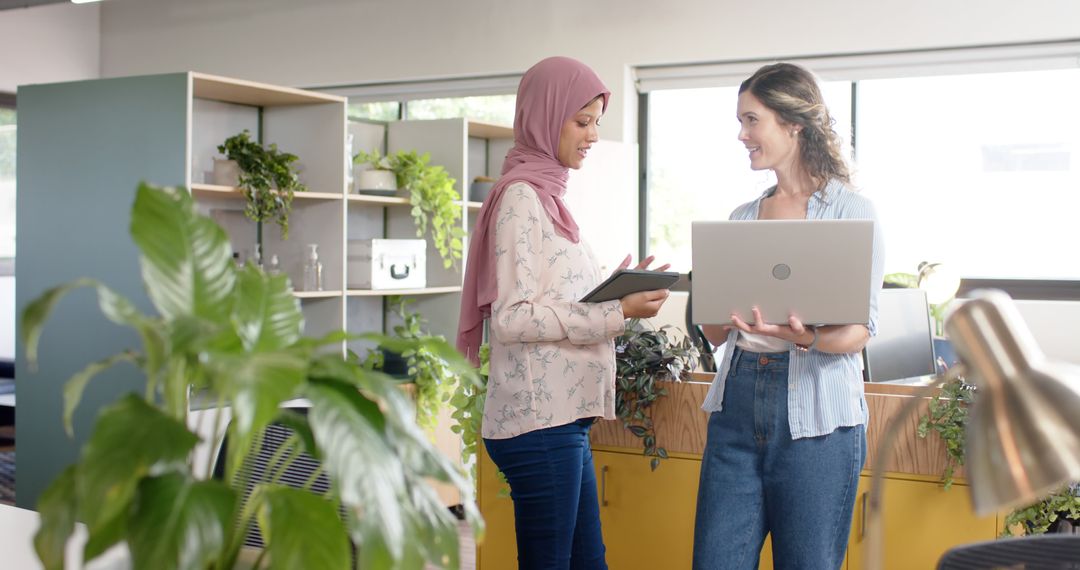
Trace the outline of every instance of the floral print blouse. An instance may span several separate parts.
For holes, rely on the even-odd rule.
[[[493,303],[489,327],[490,358],[488,386],[481,432],[486,439],[504,439],[546,427],[560,426],[585,417],[614,418],[615,353],[613,339],[623,332],[625,324],[619,300],[586,304],[577,301],[602,281],[596,259],[584,240],[574,243],[557,234],[532,187],[522,181],[509,186],[500,200],[495,218],[495,242],[497,298]]]

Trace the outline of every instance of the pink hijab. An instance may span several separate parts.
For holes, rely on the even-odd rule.
[[[482,337],[482,323],[491,313],[491,304],[497,297],[494,247],[494,220],[500,199],[508,186],[515,182],[525,182],[534,188],[557,233],[576,244],[579,240],[578,226],[561,198],[566,192],[568,168],[560,163],[557,157],[560,134],[564,123],[598,96],[602,97],[605,112],[611,94],[595,73],[583,63],[567,57],[551,57],[538,62],[524,74],[518,88],[514,127],[515,144],[505,157],[501,176],[482,206],[471,239],[464,282],[457,341],[457,346],[475,365],[479,365],[478,352]]]

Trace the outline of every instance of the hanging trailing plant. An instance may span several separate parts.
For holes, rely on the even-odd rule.
[[[660,460],[668,457],[666,449],[657,445],[652,417],[652,407],[660,397],[668,395],[662,381],[680,381],[688,377],[696,366],[699,356],[698,349],[687,336],[677,343],[671,341],[667,332],[667,326],[656,329],[646,328],[639,319],[630,319],[623,334],[616,339],[616,414],[626,429],[642,440],[645,455],[653,457],[650,463],[652,471],[657,468]]]
[[[417,237],[422,237],[430,231],[430,237],[441,257],[445,268],[456,267],[462,258],[464,229],[459,222],[462,215],[461,196],[454,188],[455,181],[442,166],[430,165],[430,153],[419,154],[415,151],[401,151],[383,157],[378,151],[367,153],[362,151],[354,157],[354,164],[367,164],[376,169],[389,169],[395,173],[398,187],[409,191],[412,216],[417,226]]]
[[[298,156],[278,150],[276,144],[265,146],[251,139],[249,131],[245,130],[229,138],[216,148],[229,159],[236,161],[240,171],[238,184],[246,199],[245,215],[250,219],[257,222],[272,221],[280,226],[284,240],[288,238],[288,223],[294,192],[306,191],[306,186],[301,183],[293,166]]]
[[[479,371],[480,383],[456,383],[450,402],[453,410],[452,417],[456,423],[450,429],[455,433],[460,434],[462,441],[462,447],[461,456],[463,465],[468,465],[472,480],[476,481],[476,459],[481,438],[480,433],[489,372],[490,350],[490,345],[486,343],[481,345],[479,352],[480,367]]]
[[[381,341],[379,347],[382,351],[373,351],[368,354],[363,364],[367,369],[383,370],[387,352],[404,359],[407,369],[404,375],[407,381],[413,384],[417,423],[431,434],[437,425],[437,417],[443,405],[451,401],[451,396],[456,389],[465,390],[459,386],[466,383],[473,389],[477,389],[475,382],[465,381],[459,371],[451,367],[444,352],[429,350],[430,341],[446,342],[441,335],[431,335],[424,328],[426,322],[420,314],[407,308],[414,301],[391,295],[387,300],[390,307],[400,317],[401,323],[393,327],[394,336]]]
[[[943,487],[948,490],[954,482],[954,473],[956,468],[964,464],[965,442],[965,428],[970,406],[974,401],[976,387],[965,382],[961,376],[946,382],[941,389],[931,400],[928,406],[928,414],[920,417],[916,435],[923,439],[932,431],[936,432],[946,446],[946,466],[942,476]]]

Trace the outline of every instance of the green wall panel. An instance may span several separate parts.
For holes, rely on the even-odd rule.
[[[84,276],[97,279],[133,301],[143,311],[152,312],[140,280],[137,250],[128,234],[130,209],[140,180],[162,185],[184,184],[188,100],[187,73],[174,74],[28,86],[19,89],[16,309],[20,312],[47,288]],[[69,377],[89,363],[128,348],[139,348],[137,335],[102,318],[92,291],[80,291],[61,302],[45,327],[39,350],[39,368],[35,373],[28,369],[21,340],[17,342],[17,473],[16,490],[18,506],[33,508],[42,492],[56,475],[75,459],[101,407],[132,390],[142,391],[143,378],[134,367],[122,364],[92,381],[75,416],[75,438],[69,438],[62,429],[62,387]]]

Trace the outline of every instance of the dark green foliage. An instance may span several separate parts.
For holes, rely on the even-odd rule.
[[[687,337],[676,343],[671,342],[665,326],[660,329],[648,329],[636,318],[627,323],[626,331],[616,341],[616,414],[626,428],[643,442],[644,455],[652,456],[651,467],[654,471],[658,467],[660,459],[667,458],[667,450],[657,445],[651,414],[651,408],[657,400],[668,393],[661,382],[670,381],[680,381],[688,376],[696,366],[699,351]]]
[[[292,164],[299,158],[295,155],[279,151],[275,143],[266,147],[251,139],[249,131],[244,131],[227,139],[218,147],[218,151],[226,155],[228,159],[236,161],[240,169],[239,186],[247,199],[245,214],[251,219],[258,222],[273,221],[281,227],[283,239],[288,237],[288,221],[294,192],[306,191],[306,187],[300,183]]]

